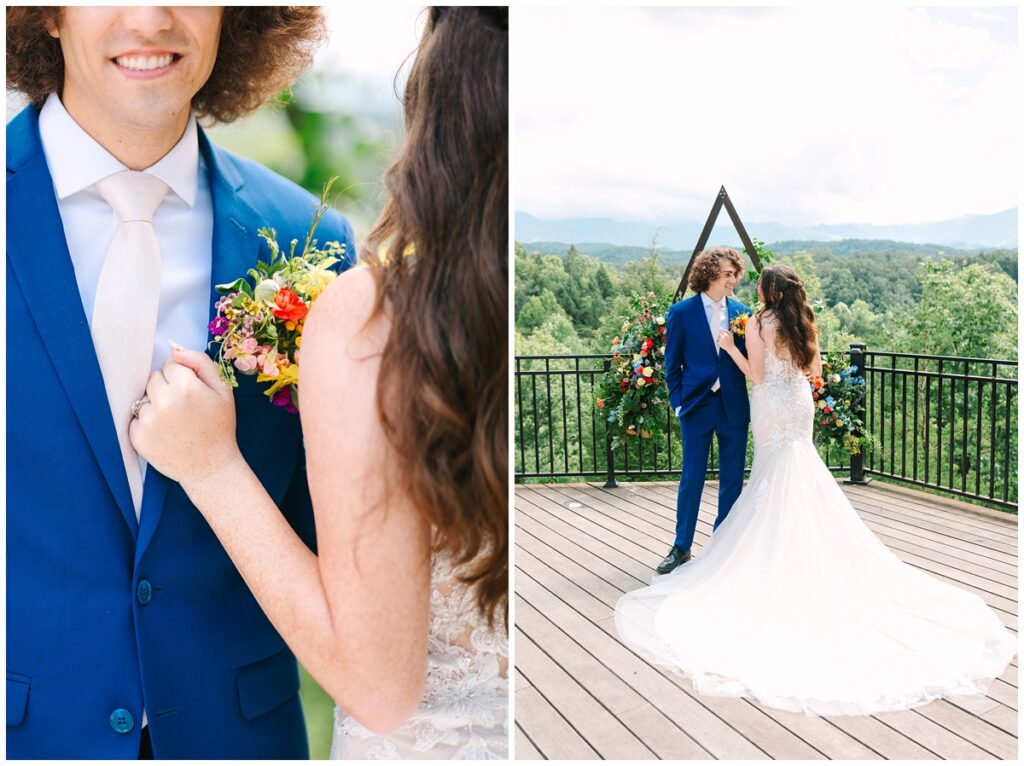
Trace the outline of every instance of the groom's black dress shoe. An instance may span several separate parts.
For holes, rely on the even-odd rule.
[[[658,574],[667,574],[671,572],[680,565],[687,562],[692,558],[692,554],[690,550],[683,551],[677,546],[673,546],[668,555],[658,566],[656,570]]]

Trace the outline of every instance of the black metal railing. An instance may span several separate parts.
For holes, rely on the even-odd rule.
[[[876,477],[900,481],[1015,510],[1017,506],[1017,361],[976,359],[870,351],[855,343],[847,354],[866,379],[864,410],[866,428],[875,447],[849,461],[844,454],[821,452],[830,469],[858,483]],[[606,355],[571,355],[563,356],[522,356],[515,359],[515,480],[603,477],[613,486],[617,478],[667,478],[678,475],[681,464],[681,446],[676,418],[666,410],[664,434],[657,428],[651,439],[632,439],[612,453],[606,413],[595,405],[598,381],[609,365]],[[717,457],[713,446],[708,467],[709,476],[717,476]],[[748,446],[748,471],[753,447]]]
[[[872,351],[866,351],[864,371],[867,392],[866,427],[878,443],[866,454],[864,473],[1015,509],[1018,505],[1017,462],[1017,361]]]

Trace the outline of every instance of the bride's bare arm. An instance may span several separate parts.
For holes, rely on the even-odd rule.
[[[720,335],[720,347],[727,352],[741,371],[756,384],[762,383],[764,378],[764,342],[759,331],[759,326],[757,316],[750,318],[747,323],[745,335],[747,352],[746,357],[736,346],[731,332],[723,331]]]
[[[301,355],[300,405],[317,536],[318,555],[314,555],[295,534],[240,454],[204,471],[190,470],[180,476],[183,488],[204,515],[268,617],[307,670],[346,712],[371,729],[383,733],[398,726],[416,709],[423,692],[426,671],[431,569],[429,527],[400,491],[395,459],[383,433],[377,411],[377,377],[387,328],[385,319],[365,327],[374,299],[375,284],[366,269],[353,269],[340,276],[319,299],[305,325]],[[154,430],[152,442],[162,441],[161,432]]]
[[[811,376],[822,376],[822,366],[820,346],[820,335],[815,338],[815,352],[811,366],[809,371]]]

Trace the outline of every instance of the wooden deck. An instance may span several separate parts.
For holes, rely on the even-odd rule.
[[[1017,659],[992,686],[988,695],[940,700],[915,710],[871,716],[816,718],[773,710],[747,700],[700,696],[685,679],[647,663],[618,642],[612,609],[621,594],[649,583],[653,566],[666,554],[674,532],[675,483],[625,484],[613,491],[594,484],[518,485],[515,504],[515,758],[520,759],[1013,759],[1017,757]],[[1017,627],[1017,518],[969,511],[918,492],[896,492],[876,482],[866,487],[843,487],[865,522],[904,561],[980,595],[1016,634]],[[708,482],[697,530],[696,553],[711,533],[717,486]]]

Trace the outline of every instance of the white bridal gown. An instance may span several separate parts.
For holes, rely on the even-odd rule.
[[[764,383],[753,387],[751,401],[754,460],[749,483],[700,556],[667,575],[654,577],[651,585],[623,596],[616,606],[616,629],[625,643],[646,658],[692,680],[699,694],[755,698],[767,706],[814,715],[858,715],[912,708],[940,697],[984,691],[1013,659],[1017,641],[982,599],[901,562],[863,523],[820,458],[812,442],[813,403],[808,382],[795,366],[766,347]]]
[[[372,733],[339,708],[335,708],[335,723],[331,754],[332,759],[453,759],[488,760],[508,758],[508,727],[507,634],[500,625],[492,629],[479,615],[469,589],[459,582],[451,568],[440,558],[434,560],[428,664],[424,697],[412,717],[392,733],[383,736]]]

